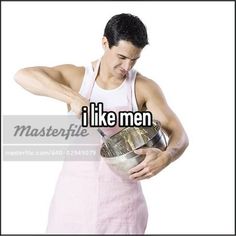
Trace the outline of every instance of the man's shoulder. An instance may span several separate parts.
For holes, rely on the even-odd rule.
[[[138,72],[137,73],[136,78],[136,82],[138,86],[144,86],[146,88],[156,86],[158,86],[156,82],[153,80],[145,76]]]
[[[136,78],[135,89],[136,93],[137,101],[139,105],[139,110],[145,110],[146,104],[150,98],[154,97],[155,96],[159,93],[159,89],[156,88],[160,87],[156,84],[156,82],[149,78],[145,76],[138,72],[137,71]]]
[[[159,85],[153,80],[139,73],[137,73],[136,80],[136,87],[137,91],[141,93],[145,97],[151,97],[155,95],[156,96],[162,95],[162,91]]]

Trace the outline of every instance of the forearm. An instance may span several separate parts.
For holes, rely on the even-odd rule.
[[[42,96],[46,96],[51,97],[66,103],[70,104],[72,100],[76,98],[79,95],[69,87],[52,79],[48,74],[41,69],[37,68],[26,68],[28,69],[23,69],[18,71],[15,75],[14,78],[16,82],[28,91],[34,94]]]
[[[189,143],[188,138],[186,133],[183,129],[179,129],[174,131],[170,134],[167,148],[165,152],[167,153],[170,160],[170,162],[172,162],[179,158],[183,153],[187,147]]]
[[[74,100],[79,99],[80,96],[79,93],[76,92],[67,86],[56,82],[58,84],[54,84],[54,81],[53,84],[48,86],[48,88],[46,88],[44,92],[44,96],[46,96],[51,97],[66,103],[69,104],[71,104]]]

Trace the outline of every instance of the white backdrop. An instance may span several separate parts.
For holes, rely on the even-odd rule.
[[[60,64],[69,64],[82,65],[86,62],[96,59],[102,55],[101,39],[105,24],[112,15],[124,12],[138,15],[147,27],[150,44],[143,51],[142,56],[136,65],[136,69],[160,85],[170,106],[180,118],[189,136],[190,145],[182,157],[151,179],[142,181],[143,189],[149,209],[149,220],[146,233],[168,234],[233,233],[234,227],[234,99],[234,2],[69,2],[2,2],[2,115],[41,114],[65,114],[66,110],[65,104],[49,98],[32,95],[14,82],[13,77],[16,71],[20,68],[39,65],[52,66]],[[47,221],[48,209],[62,162],[2,162],[2,233],[44,233]]]

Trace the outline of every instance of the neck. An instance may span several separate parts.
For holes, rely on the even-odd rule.
[[[105,80],[111,80],[113,76],[109,71],[109,69],[106,65],[106,62],[104,56],[101,58],[100,66],[99,68],[98,75],[99,77],[104,79]]]

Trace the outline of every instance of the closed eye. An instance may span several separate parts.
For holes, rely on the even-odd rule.
[[[126,59],[130,59],[122,55],[118,55],[119,59],[125,60]],[[131,60],[132,62],[136,62],[139,57],[138,58],[132,59]]]
[[[126,57],[119,55],[119,59],[126,59]]]

